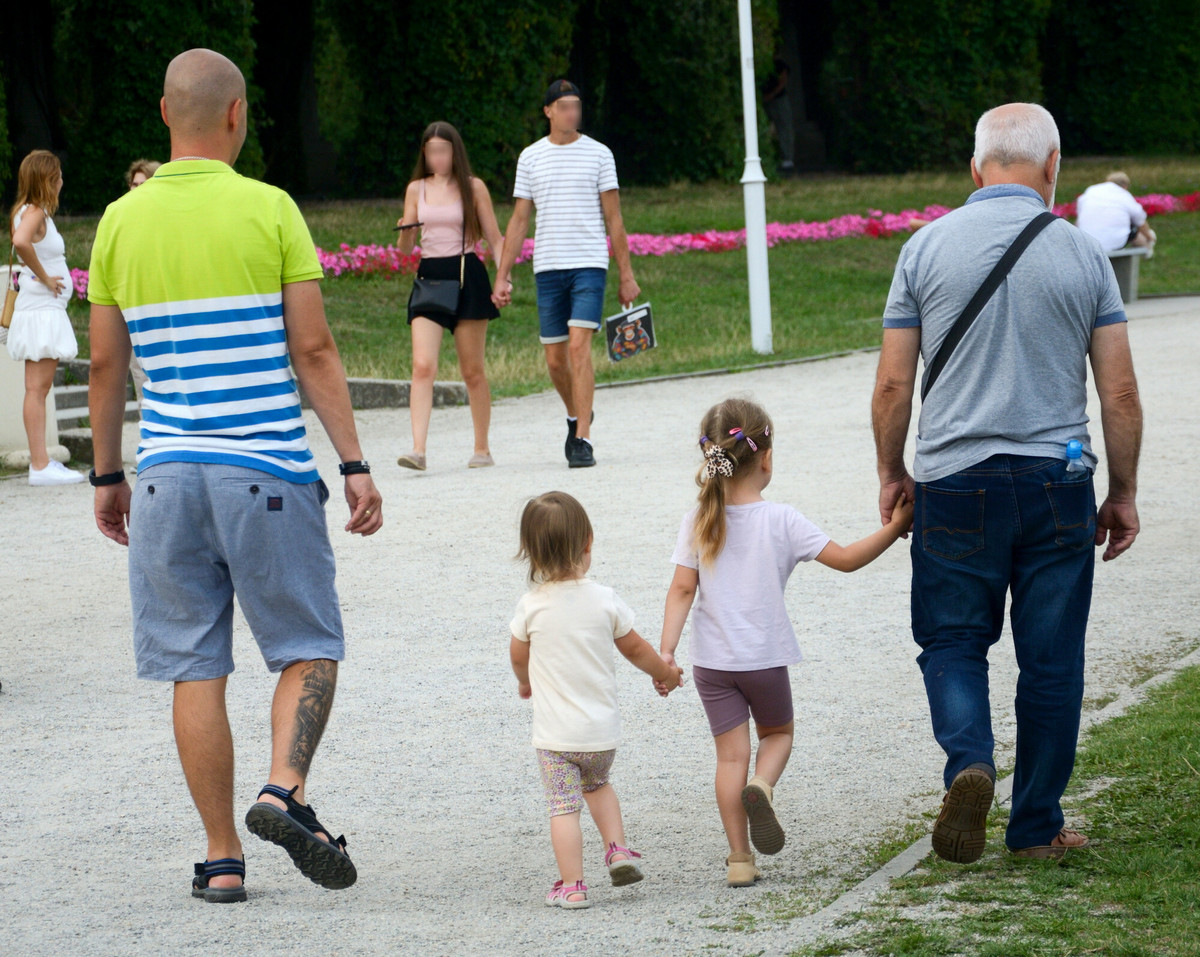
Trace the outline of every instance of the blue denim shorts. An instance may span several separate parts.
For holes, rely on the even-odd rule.
[[[335,566],[323,509],[329,493],[323,482],[296,484],[255,469],[210,463],[166,462],[141,470],[133,492],[129,528],[129,573],[137,673],[144,679],[171,681],[210,680],[234,671],[232,648],[233,607],[235,595],[269,670],[277,672],[297,662],[320,659],[343,660],[344,646],[340,608],[334,582]]]
[[[601,327],[607,270],[598,268],[581,268],[577,269],[547,270],[535,274],[540,328],[540,340],[544,345],[568,341],[570,327],[586,328],[596,332]]]

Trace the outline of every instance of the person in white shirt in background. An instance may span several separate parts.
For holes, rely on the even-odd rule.
[[[518,160],[513,193],[515,200],[493,286],[493,301],[499,309],[512,302],[511,271],[527,235],[531,210],[537,210],[534,262],[540,331],[550,377],[566,408],[568,432],[564,450],[571,469],[596,465],[589,429],[593,418],[594,374],[591,351],[593,334],[601,328],[609,246],[619,269],[618,303],[627,308],[642,294],[632,272],[628,242],[621,212],[617,176],[612,153],[606,146],[579,132],[582,115],[581,91],[568,80],[555,80],[546,92],[543,110],[550,124],[550,134],[523,150]]]
[[[85,475],[49,457],[46,440],[46,406],[58,363],[77,357],[77,340],[66,309],[74,287],[65,256],[65,244],[51,217],[57,212],[63,181],[60,161],[54,153],[39,149],[28,154],[19,165],[17,199],[10,212],[10,229],[15,262],[13,282],[18,290],[10,326],[3,340],[12,359],[24,363],[25,392],[22,411],[30,455],[28,482],[35,487],[83,483]]]
[[[1105,182],[1091,186],[1078,198],[1076,224],[1078,228],[1098,240],[1107,253],[1128,246],[1148,246],[1152,253],[1157,236],[1149,226],[1146,212],[1130,192],[1131,182],[1127,174],[1119,170],[1109,174]]]

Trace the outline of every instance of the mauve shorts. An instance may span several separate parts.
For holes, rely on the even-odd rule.
[[[716,736],[731,730],[748,721],[751,715],[758,726],[772,728],[788,724],[794,719],[793,703],[788,668],[784,666],[760,670],[734,672],[692,666],[693,680],[708,718],[712,734]]]

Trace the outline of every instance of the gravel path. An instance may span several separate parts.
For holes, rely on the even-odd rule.
[[[507,661],[507,622],[524,583],[513,556],[519,509],[531,494],[559,487],[582,499],[596,528],[593,577],[614,587],[639,614],[638,628],[656,642],[678,521],[694,497],[695,435],[701,411],[725,394],[748,391],[772,411],[778,436],[772,498],[794,504],[841,542],[863,536],[877,523],[868,407],[876,357],[860,354],[822,362],[600,391],[596,429],[598,468],[569,472],[561,456],[562,409],[553,394],[496,403],[492,441],[498,468],[467,472],[471,423],[467,408],[434,411],[429,473],[407,473],[389,464],[408,444],[407,410],[362,412],[359,427],[385,499],[385,529],[366,542],[343,534],[344,505],[330,506],[348,640],[337,703],[309,783],[310,797],[335,833],[346,832],[361,878],[349,892],[325,892],[301,879],[280,850],[247,836],[250,902],[237,907],[212,907],[188,897],[191,866],[205,846],[175,755],[170,724],[170,687],[134,678],[124,552],[93,528],[87,487],[32,489],[19,479],[0,482],[4,532],[0,693],[0,918],[5,952],[13,954],[461,954],[777,952],[800,943],[787,918],[815,910],[860,875],[876,837],[938,802],[942,757],[932,737],[907,621],[908,561],[902,546],[850,577],[813,564],[797,570],[788,598],[807,661],[792,670],[798,723],[794,756],[777,795],[789,842],[754,890],[723,887],[724,842],[711,793],[712,748],[699,701],[690,686],[663,702],[631,665],[619,666],[626,741],[614,769],[630,842],[644,853],[647,881],[620,891],[605,885],[598,835],[584,825],[592,910],[570,913],[546,909],[540,900],[555,873],[528,729],[528,705],[518,699]],[[1098,568],[1087,678],[1091,708],[1200,644],[1195,471],[1200,447],[1199,300],[1163,299],[1134,305],[1131,332],[1148,420],[1140,505],[1145,531],[1128,557]],[[270,679],[240,618],[228,701],[238,750],[237,796],[244,812],[266,774]],[[993,655],[996,725],[1003,762],[1011,752],[1012,646],[1003,640]],[[332,451],[316,427],[313,442],[326,474],[334,473]]]

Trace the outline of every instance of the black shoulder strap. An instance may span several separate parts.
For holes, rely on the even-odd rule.
[[[993,268],[957,319],[940,346],[930,366],[921,394],[922,402],[937,380],[952,354],[984,307],[1030,243],[1048,224],[1059,218],[1054,213],[1047,211],[1038,215],[1023,229]]]

